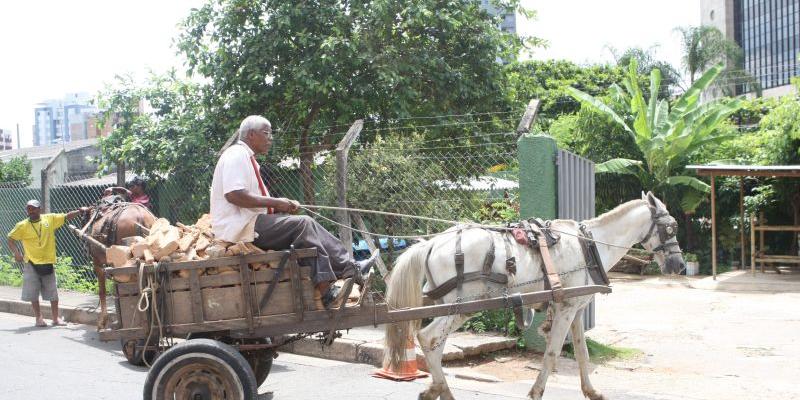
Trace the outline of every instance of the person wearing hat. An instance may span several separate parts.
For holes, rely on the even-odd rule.
[[[110,187],[104,190],[104,196],[115,194],[123,195],[131,202],[141,204],[152,211],[152,207],[149,196],[145,193],[146,185],[146,181],[139,177],[135,177],[126,184],[127,188],[117,187]]]
[[[46,325],[39,306],[39,296],[51,302],[52,316],[52,325],[64,325],[63,321],[59,318],[57,285],[54,267],[56,260],[56,246],[55,231],[63,225],[65,221],[88,211],[85,207],[65,214],[59,213],[41,214],[41,203],[37,200],[30,200],[26,205],[27,219],[18,222],[8,234],[8,244],[17,262],[26,262],[23,266],[23,286],[21,300],[31,302],[36,320],[36,326],[42,327]],[[24,255],[19,250],[18,243],[22,244]]]

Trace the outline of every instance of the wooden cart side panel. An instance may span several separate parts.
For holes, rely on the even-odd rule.
[[[241,283],[240,274],[233,272],[214,275],[203,275],[199,277],[200,284],[200,288],[227,286],[236,285]],[[174,291],[189,290],[191,286],[188,278],[170,278],[169,283],[169,290]],[[255,283],[268,282],[273,281],[276,270],[272,269],[256,271],[253,278]],[[137,283],[117,283],[120,296],[133,295],[138,295],[139,288]],[[310,279],[310,267],[300,266],[300,275],[302,279]],[[290,270],[286,269],[281,275],[280,281],[288,281],[290,278]]]
[[[119,303],[119,307],[117,311],[122,328],[133,328],[146,326],[147,320],[146,313],[138,311],[139,296],[126,296],[118,298]],[[185,321],[182,323],[189,323],[192,321]]]

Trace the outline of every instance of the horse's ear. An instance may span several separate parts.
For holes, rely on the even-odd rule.
[[[653,191],[648,191],[646,195],[646,198],[649,204],[655,207],[658,207],[658,203],[656,198],[652,192]]]
[[[643,190],[641,193],[642,198],[641,199],[643,200],[647,200],[647,196],[645,192]]]

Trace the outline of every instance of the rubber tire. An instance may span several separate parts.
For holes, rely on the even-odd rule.
[[[221,342],[209,339],[193,339],[176,345],[161,355],[152,366],[148,373],[144,386],[143,395],[143,400],[160,400],[164,397],[158,397],[156,382],[174,372],[169,370],[173,362],[195,354],[198,358],[203,357],[217,363],[233,372],[241,385],[244,400],[256,400],[258,396],[255,376],[247,361],[235,348]]]
[[[265,350],[241,352],[244,358],[245,358],[253,371],[258,388],[265,382],[271,370],[272,364],[274,359],[275,351],[271,349]],[[197,332],[189,334],[188,339],[193,340],[199,338],[207,338],[217,340],[230,345],[234,340],[228,336],[223,336],[214,332]],[[257,339],[243,339],[247,343],[274,343],[271,338]]]
[[[258,388],[265,382],[270,372],[273,362],[275,351],[270,349],[262,350],[243,353],[243,355],[253,371]]]
[[[122,352],[126,359],[131,365],[138,366],[145,366],[146,364],[143,357],[146,357],[147,363],[151,364],[158,358],[158,351],[152,350],[145,351],[137,350],[133,350],[133,347],[126,347],[126,345],[134,346],[134,342],[136,346],[144,346],[145,340],[143,339],[134,339],[125,341],[121,339],[120,341]],[[132,349],[129,352],[128,349]]]

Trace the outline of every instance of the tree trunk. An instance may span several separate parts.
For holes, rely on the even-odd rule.
[[[300,171],[303,190],[303,197],[302,202],[305,204],[315,204],[315,182],[312,170],[314,155],[314,148],[309,141],[310,127],[316,118],[320,110],[320,106],[317,103],[313,104],[309,114],[302,123],[301,131],[301,135],[299,143],[300,161]]]

